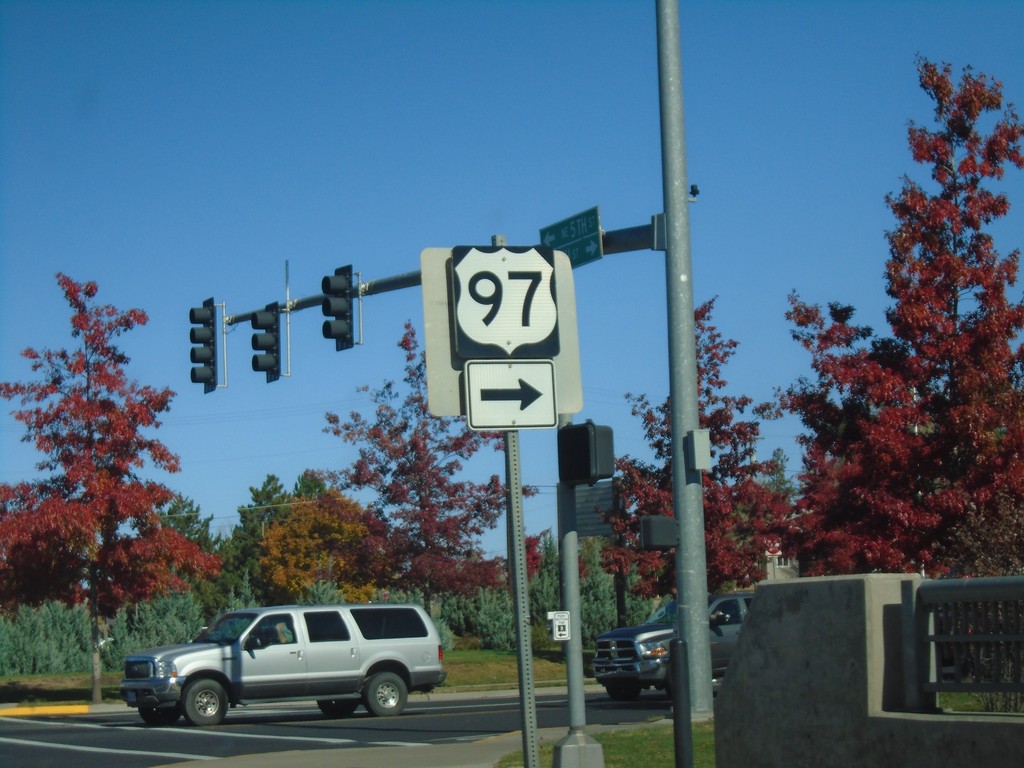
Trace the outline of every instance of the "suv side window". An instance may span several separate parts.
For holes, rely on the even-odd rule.
[[[363,637],[369,640],[420,637],[428,637],[428,631],[419,613],[413,608],[397,608],[352,608],[351,613]]]
[[[278,644],[291,644],[296,642],[294,624],[290,614],[271,614],[262,618],[253,630],[251,634],[261,640],[263,646]]]
[[[335,611],[310,611],[303,614],[308,636],[311,643],[342,641],[350,640],[350,634],[339,612]]]
[[[735,599],[728,599],[718,603],[714,610],[714,614],[720,614],[722,618],[719,623],[723,625],[741,624],[742,619],[739,601]]]

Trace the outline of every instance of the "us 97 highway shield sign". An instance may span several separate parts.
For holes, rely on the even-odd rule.
[[[463,246],[452,249],[452,294],[455,302],[456,354],[463,359],[553,358],[559,351],[558,319],[555,287],[554,250],[545,247]]]

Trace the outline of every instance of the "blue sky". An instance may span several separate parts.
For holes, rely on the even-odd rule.
[[[319,293],[321,276],[349,263],[366,281],[414,271],[423,248],[486,244],[499,232],[513,245],[534,244],[540,228],[597,204],[606,231],[645,224],[663,208],[654,3],[631,0],[371,2],[66,2],[2,0],[0,21],[0,379],[17,381],[30,375],[21,349],[68,346],[68,309],[55,284],[55,272],[99,282],[101,302],[147,310],[151,322],[123,339],[134,379],[179,393],[157,434],[183,460],[180,474],[159,476],[225,531],[269,472],[290,486],[305,468],[346,467],[355,449],[322,432],[325,411],[370,413],[370,400],[356,388],[402,377],[402,357],[396,346],[406,319],[423,328],[419,288],[368,297],[363,304],[364,345],[339,353],[320,335],[321,313],[310,309],[292,316],[291,377],[269,385],[249,368],[249,327],[240,325],[229,337],[229,387],[208,395],[189,381],[188,309],[210,296],[238,313],[284,298],[287,260],[292,298]],[[915,56],[969,66],[1003,80],[1007,100],[1024,105],[1023,4],[1014,1],[934,2],[722,2],[680,3],[688,178],[702,190],[690,216],[696,299],[717,298],[715,324],[741,346],[725,372],[732,392],[763,400],[808,372],[808,360],[789,336],[786,296],[795,288],[806,301],[853,303],[860,319],[883,329],[885,232],[894,223],[883,201],[914,168],[906,146],[906,122],[930,123],[931,104],[916,83]],[[574,271],[585,407],[575,416],[614,427],[617,454],[648,455],[623,393],[642,392],[659,401],[668,390],[663,254],[648,251],[613,255]],[[537,430],[522,433],[523,480],[542,489],[525,507],[529,532],[555,527],[555,432]],[[0,420],[0,482],[32,478],[37,454],[21,441],[22,427],[6,414]],[[1024,244],[1024,174],[1016,172],[1003,185],[1016,207],[994,231],[1002,254]],[[796,470],[798,422],[790,418],[764,425],[764,453],[783,447]],[[488,553],[504,555],[504,523],[483,541]],[[500,455],[473,464],[472,474],[503,473]]]

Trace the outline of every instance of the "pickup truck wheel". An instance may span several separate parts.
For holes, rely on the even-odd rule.
[[[616,701],[634,701],[638,699],[642,689],[639,685],[626,683],[619,683],[617,684],[610,684],[606,686],[606,690],[610,698]]]
[[[178,721],[182,714],[180,707],[163,708],[147,707],[139,707],[139,714],[145,723],[152,726],[167,726],[172,725]]]
[[[329,717],[343,717],[351,715],[357,709],[361,702],[357,699],[339,699],[335,700],[318,700],[317,704],[322,713]]]
[[[186,719],[195,726],[210,726],[220,724],[224,719],[228,703],[226,694],[224,689],[217,681],[209,679],[200,679],[188,684],[183,692],[184,712]]]
[[[367,710],[375,716],[398,716],[404,708],[407,698],[407,689],[405,683],[399,675],[389,672],[383,672],[374,675],[370,678],[364,690],[363,702]]]

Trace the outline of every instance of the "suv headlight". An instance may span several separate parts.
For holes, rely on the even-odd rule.
[[[174,662],[161,660],[156,660],[154,663],[154,677],[159,678],[168,678],[177,676],[176,666]]]
[[[659,642],[643,642],[639,644],[639,650],[642,658],[651,659],[667,657],[669,653],[668,649]]]

